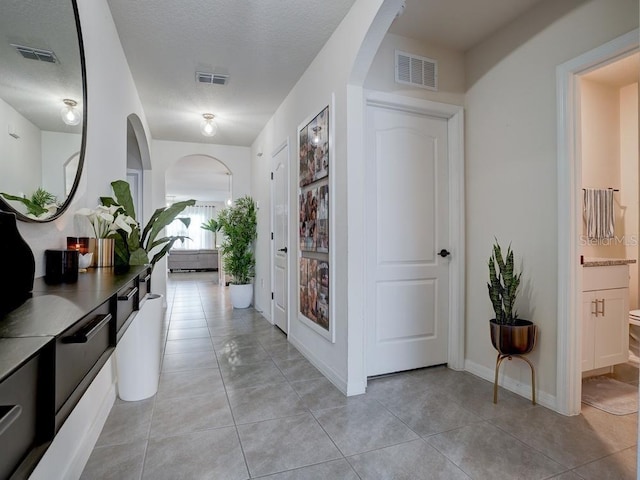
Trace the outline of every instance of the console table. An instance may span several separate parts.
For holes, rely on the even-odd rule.
[[[116,275],[112,268],[96,268],[80,274],[77,284],[46,285],[41,277],[35,280],[32,298],[0,319],[0,452],[0,478],[22,479],[29,476],[78,402],[109,357],[134,317],[140,301],[150,289],[150,269],[146,267],[133,267],[125,274]]]

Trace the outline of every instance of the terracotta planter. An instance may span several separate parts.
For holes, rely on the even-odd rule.
[[[537,331],[536,325],[527,320],[517,320],[513,325],[501,325],[497,323],[494,318],[490,322],[490,328],[491,340],[494,347],[499,353],[507,355],[522,355],[527,354],[532,351],[536,343]]]

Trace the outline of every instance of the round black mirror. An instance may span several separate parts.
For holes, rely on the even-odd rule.
[[[67,209],[77,188],[84,162],[87,110],[86,77],[83,44],[76,0],[42,0],[27,2],[20,0],[3,1],[0,19],[0,122],[0,209],[16,213],[18,220],[33,222],[47,222],[56,219]]]

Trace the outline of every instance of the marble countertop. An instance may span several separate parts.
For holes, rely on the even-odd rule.
[[[611,258],[585,258],[583,262],[583,266],[586,267],[612,266],[625,265],[637,263],[635,259]]]

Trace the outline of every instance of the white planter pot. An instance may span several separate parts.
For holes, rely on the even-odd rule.
[[[251,304],[252,299],[253,295],[253,284],[237,285],[231,284],[229,285],[230,291],[230,297],[233,308],[248,308]]]
[[[138,401],[151,397],[157,393],[160,370],[162,326],[162,315],[163,295],[148,294],[138,313],[116,347],[116,357],[118,396],[124,401]]]

